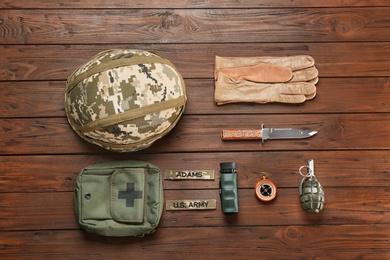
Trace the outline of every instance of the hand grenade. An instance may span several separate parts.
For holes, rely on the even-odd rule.
[[[299,169],[299,173],[304,177],[301,182],[299,189],[300,201],[302,209],[308,213],[316,213],[320,212],[323,208],[325,201],[325,196],[324,191],[320,183],[314,174],[314,160],[308,160],[308,165],[301,166]],[[304,174],[300,171],[305,168],[309,169],[308,170],[307,174]]]

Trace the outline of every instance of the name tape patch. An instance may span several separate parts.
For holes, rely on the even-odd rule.
[[[216,199],[207,199],[203,200],[166,200],[166,210],[207,210],[216,209]]]
[[[170,170],[169,171],[165,171],[164,178],[164,179],[171,180],[214,180],[214,170],[182,170],[178,171]]]

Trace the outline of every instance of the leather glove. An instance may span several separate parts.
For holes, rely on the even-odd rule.
[[[219,71],[216,83],[215,94],[215,101],[217,105],[221,105],[229,103],[240,102],[267,103],[271,102],[290,103],[302,103],[306,100],[314,97],[316,92],[316,88],[314,84],[303,82],[273,83],[260,83],[238,79],[236,80]]]
[[[318,71],[314,65],[314,60],[311,56],[305,55],[298,56],[278,57],[222,57],[216,56],[214,77],[216,81],[215,86],[215,101],[220,105],[227,103],[238,102],[247,102],[266,103],[271,102],[294,103],[301,103],[307,100],[314,98],[316,94],[316,89],[314,85],[318,82]],[[286,83],[274,85],[269,83]],[[245,93],[250,96],[241,96]],[[238,87],[245,89],[239,91]],[[235,99],[233,94],[237,95]],[[287,97],[285,93],[289,93]],[[219,76],[220,73],[224,75]],[[233,93],[226,93],[230,91]]]
[[[275,57],[224,57],[216,56],[215,63],[215,72],[214,76],[216,80],[218,71],[221,71],[230,76],[234,76],[229,73],[229,70],[236,70],[238,74],[239,74],[242,67],[250,67],[254,66],[252,69],[252,73],[256,73],[256,68],[258,68],[257,73],[260,73],[258,77],[260,77],[254,82],[285,82],[291,79],[293,77],[283,77],[283,81],[279,81],[280,75],[276,74],[279,73],[289,71],[293,74],[301,73],[307,69],[313,67],[315,62],[311,56],[307,55],[296,55],[298,56]],[[266,73],[262,73],[260,69],[267,69],[269,67],[267,72],[274,72],[274,75],[270,75]],[[275,79],[270,81],[266,79],[262,79],[262,76],[269,78],[275,77]],[[318,72],[317,75],[311,75],[311,77],[318,77]]]

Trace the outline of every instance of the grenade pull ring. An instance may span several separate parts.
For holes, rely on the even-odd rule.
[[[299,172],[301,176],[306,177],[310,177],[315,176],[314,171],[314,161],[315,160],[311,159],[309,160],[308,161],[308,165],[304,165],[299,168]],[[307,169],[307,173],[305,174],[302,173],[302,170],[306,168]]]

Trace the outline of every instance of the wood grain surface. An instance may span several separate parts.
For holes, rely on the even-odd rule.
[[[186,0],[153,1],[95,0],[46,1],[4,0],[0,5],[0,259],[128,259],[133,257],[149,259],[390,259],[390,72],[390,2],[385,0],[372,1],[344,0],[337,1],[281,0],[204,1]],[[172,61],[184,78],[188,95],[187,107],[177,126],[166,136],[147,149],[136,153],[120,154],[106,151],[79,138],[67,123],[64,107],[64,95],[66,80],[75,69],[100,51],[116,48],[142,49],[155,52]],[[84,167],[95,163],[130,159],[144,160],[157,165],[162,171],[177,170],[215,169],[217,178],[212,181],[164,181],[164,199],[217,199],[217,209],[201,211],[164,211],[156,233],[140,238],[109,238],[86,233],[77,224],[73,206],[73,190],[78,174]],[[319,73],[316,98],[299,105],[238,103],[217,106],[214,101],[214,56],[284,56],[301,54],[312,55]],[[296,140],[270,140],[262,144],[260,140],[225,142],[220,137],[221,129],[260,128],[262,123],[266,127],[311,129],[319,132],[313,138]],[[315,160],[315,174],[324,188],[326,201],[324,209],[320,214],[308,215],[300,208],[298,188],[302,177],[297,170],[310,159]],[[230,217],[222,213],[219,197],[219,162],[237,161],[239,196],[239,213]],[[276,199],[266,205],[256,198],[254,188],[262,172],[266,172],[279,189]]]

